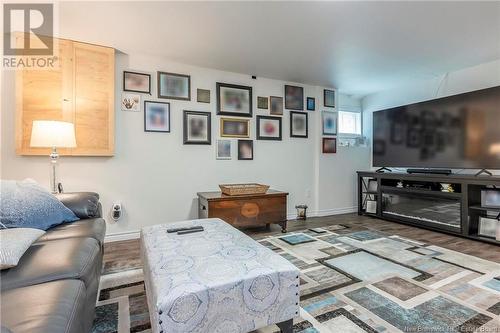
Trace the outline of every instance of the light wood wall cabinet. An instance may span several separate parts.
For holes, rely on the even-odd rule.
[[[88,156],[112,156],[114,152],[114,57],[115,53],[113,48],[100,46],[61,39],[55,39],[54,54],[58,57],[53,69],[30,69],[18,70],[16,74],[16,151],[18,155],[50,155],[50,149],[30,147],[31,131],[33,120],[56,120],[73,122],[75,127],[77,147],[70,149],[58,149],[61,155]]]

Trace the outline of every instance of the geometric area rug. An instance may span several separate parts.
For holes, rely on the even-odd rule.
[[[301,270],[300,316],[294,319],[294,332],[311,333],[388,332],[500,332],[500,264],[436,246],[415,241],[395,235],[387,235],[377,231],[352,229],[342,225],[332,225],[327,227],[256,238],[260,243],[288,260]],[[141,268],[102,276],[92,333],[129,332],[150,332],[150,324]],[[274,325],[255,331],[261,333],[279,332],[278,328]]]

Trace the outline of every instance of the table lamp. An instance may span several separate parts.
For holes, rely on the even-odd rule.
[[[56,148],[72,148],[76,147],[76,143],[75,132],[73,123],[58,121],[53,121],[39,120],[33,122],[30,145],[32,147],[47,147],[52,148],[52,152],[50,155],[52,168],[51,173],[51,183],[52,193],[57,193],[56,168],[59,155]]]

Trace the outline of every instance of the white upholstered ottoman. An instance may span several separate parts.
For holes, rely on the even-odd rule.
[[[158,225],[143,228],[141,232],[141,251],[144,268],[145,283],[152,328],[153,333],[184,332],[232,332],[247,332],[276,323],[285,332],[292,332],[292,318],[299,315],[299,270],[285,259],[252,239],[220,219],[201,219],[170,224]],[[183,235],[166,232],[170,228],[187,227],[202,225],[206,231]]]

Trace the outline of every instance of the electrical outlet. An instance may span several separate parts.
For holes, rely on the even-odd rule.
[[[114,221],[118,221],[122,216],[122,206],[120,202],[116,202],[114,203],[113,203],[111,211],[111,217]]]
[[[310,189],[306,189],[305,194],[306,198],[310,198],[311,194],[311,193]]]

